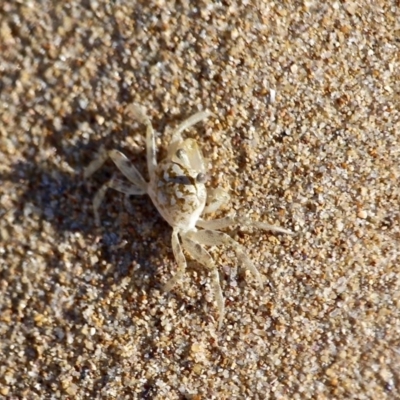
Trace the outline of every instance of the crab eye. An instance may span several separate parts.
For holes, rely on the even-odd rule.
[[[178,159],[183,160],[185,154],[184,150],[180,148],[180,149],[177,150],[175,154]]]
[[[205,183],[206,181],[206,175],[203,173],[199,173],[196,177],[196,181],[199,183]]]

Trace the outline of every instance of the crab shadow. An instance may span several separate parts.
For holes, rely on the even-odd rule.
[[[55,293],[66,286],[63,277],[68,276],[74,287],[67,289],[73,291],[77,300],[93,289],[102,300],[112,297],[112,292],[126,278],[130,279],[129,288],[121,293],[122,303],[131,304],[132,291],[141,290],[150,296],[161,287],[160,270],[163,260],[174,260],[170,247],[171,229],[158,213],[148,196],[131,196],[129,200],[135,215],[131,215],[125,208],[123,195],[115,191],[109,190],[100,211],[102,218],[102,227],[97,227],[94,220],[92,205],[93,197],[102,184],[115,174],[117,169],[112,162],[108,162],[88,180],[83,180],[83,170],[93,159],[100,147],[118,148],[118,138],[133,134],[143,135],[142,126],[136,132],[124,125],[117,131],[112,131],[103,139],[89,140],[73,140],[73,145],[69,145],[66,139],[68,132],[73,132],[74,139],[77,135],[79,120],[92,121],[91,116],[79,112],[66,118],[63,127],[49,137],[42,146],[50,152],[37,149],[12,165],[8,171],[0,173],[0,184],[19,194],[9,209],[0,209],[0,218],[9,217],[14,225],[42,241],[47,249],[50,244],[51,257],[46,257],[46,290]],[[86,323],[84,308],[75,302],[63,305],[60,311],[62,318],[80,336],[79,327]],[[119,357],[110,351],[104,365],[100,366],[103,377],[95,382],[92,398],[96,396],[112,377],[107,375],[111,363],[118,366]],[[147,167],[145,148],[135,151],[124,149],[124,153],[131,159],[146,178]],[[88,365],[80,365],[79,360],[74,358],[70,362],[81,372],[82,380],[90,371]],[[70,269],[75,265],[83,265],[89,273],[75,274]],[[55,362],[50,368],[55,383],[61,367]],[[35,255],[35,247],[28,244],[27,253]],[[65,336],[55,341],[68,347]],[[162,241],[165,245],[156,247],[151,240],[156,237],[159,245]],[[150,339],[143,345],[151,348],[155,346]],[[84,348],[79,349],[79,344],[75,354],[84,354]],[[0,271],[0,277],[7,279],[7,272]],[[118,314],[112,305],[107,312]],[[7,245],[18,239],[10,237]],[[85,279],[89,276],[95,278],[89,282]],[[155,330],[160,323],[156,317]],[[51,231],[51,239],[45,236]],[[67,247],[68,255],[64,254]]]
[[[127,126],[123,126],[121,131],[109,131],[105,138],[87,141],[74,139],[74,145],[69,145],[66,139],[68,132],[78,131],[79,118],[83,115],[72,115],[64,119],[65,125],[46,139],[44,146],[49,151],[41,152],[39,148],[33,155],[17,162],[12,166],[10,171],[0,174],[0,183],[8,183],[19,193],[18,202],[11,210],[0,210],[0,214],[13,213],[14,224],[29,225],[29,218],[36,220],[36,230],[43,233],[46,224],[50,224],[60,240],[77,233],[86,238],[90,237],[95,239],[101,252],[101,258],[107,262],[117,265],[121,272],[121,278],[125,277],[127,265],[135,261],[140,264],[149,256],[146,251],[137,251],[130,258],[127,252],[122,252],[121,260],[117,256],[119,243],[130,239],[117,226],[119,221],[112,219],[122,213],[129,216],[128,222],[140,230],[141,222],[145,222],[149,225],[161,225],[160,233],[166,232],[167,225],[152,204],[148,196],[130,196],[129,201],[136,215],[128,215],[133,210],[127,210],[123,195],[112,190],[107,191],[105,203],[111,203],[111,206],[102,204],[101,212],[104,217],[101,228],[95,225],[92,206],[93,197],[100,186],[118,172],[117,168],[109,161],[89,179],[83,180],[83,169],[96,155],[100,148],[118,148],[118,139],[133,133]],[[144,149],[133,151],[124,149],[124,152],[146,176],[147,169]],[[61,261],[56,268],[63,268]],[[89,114],[86,120],[93,122]],[[111,209],[111,217],[106,214]],[[147,271],[153,275],[156,271]],[[137,134],[144,134],[138,130]]]
[[[30,218],[36,221],[35,231],[46,232],[46,225],[50,224],[58,242],[68,241],[70,236],[77,234],[83,237],[88,244],[94,243],[98,261],[91,264],[89,268],[103,276],[103,281],[118,284],[126,277],[139,274],[152,277],[140,289],[150,292],[153,288],[161,289],[163,283],[160,278],[160,260],[170,260],[171,265],[175,262],[170,244],[171,238],[171,229],[158,212],[147,195],[129,197],[130,210],[126,208],[124,195],[113,190],[108,190],[100,211],[102,227],[96,226],[92,207],[93,197],[102,184],[120,172],[112,162],[108,160],[90,179],[84,180],[83,175],[84,168],[93,160],[100,148],[119,149],[119,143],[129,136],[137,135],[143,138],[144,132],[143,126],[137,125],[132,129],[132,119],[123,119],[117,128],[103,132],[105,128],[97,124],[96,115],[100,114],[106,119],[112,119],[117,110],[83,110],[76,103],[72,112],[61,120],[58,129],[54,129],[53,123],[36,114],[34,123],[53,133],[45,138],[43,145],[44,152],[38,148],[23,160],[16,162],[9,172],[0,174],[0,183],[9,182],[19,194],[17,205],[13,209],[2,213],[12,212],[14,223],[25,227],[30,225]],[[123,152],[132,160],[145,179],[148,179],[146,153],[143,140],[142,148],[132,149],[124,148]],[[53,250],[54,256],[49,267],[56,274],[67,270],[61,250],[55,246]],[[181,120],[177,117],[170,120],[153,121],[156,132],[164,131],[166,125],[172,126]],[[87,265],[90,257],[90,252],[78,251],[73,254],[73,262]],[[88,140],[81,133],[80,129],[85,123],[90,125],[95,132],[101,133]],[[106,297],[111,289],[111,284],[103,284],[102,293]],[[174,291],[175,299],[190,308],[184,298]],[[161,148],[158,159],[162,158],[166,148]],[[113,267],[104,268],[105,263]]]

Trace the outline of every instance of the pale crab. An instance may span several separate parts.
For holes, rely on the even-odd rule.
[[[262,284],[261,276],[241,245],[227,234],[218,230],[234,225],[257,228],[292,235],[291,231],[275,226],[241,217],[228,217],[205,221],[201,216],[215,211],[229,199],[229,195],[221,189],[207,190],[205,185],[206,179],[206,164],[197,142],[193,139],[182,138],[182,132],[197,123],[213,115],[210,111],[202,111],[194,114],[179,125],[173,132],[166,158],[157,165],[156,154],[155,135],[151,122],[140,106],[132,105],[130,110],[137,120],[147,126],[146,137],[147,163],[150,181],[146,182],[140,173],[124,154],[117,150],[101,151],[99,155],[84,171],[84,178],[90,177],[110,157],[130,183],[113,178],[102,186],[94,197],[93,203],[94,213],[97,225],[101,225],[98,209],[108,188],[112,188],[127,195],[137,195],[148,194],[157,209],[172,228],[172,249],[177,265],[177,271],[164,287],[164,291],[170,291],[183,275],[187,265],[183,249],[187,252],[190,256],[208,269],[211,275],[213,289],[219,312],[218,330],[221,328],[224,316],[224,302],[217,268],[210,254],[203,246],[227,245],[232,247],[240,264],[250,270],[260,284]]]

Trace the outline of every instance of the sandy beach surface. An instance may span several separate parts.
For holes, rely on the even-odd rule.
[[[197,1],[37,1],[2,1],[0,13],[0,397],[6,399],[205,399],[400,399],[400,6],[398,1]],[[232,248],[211,248],[211,254],[218,265],[226,308],[223,328],[217,331],[218,314],[207,270],[190,258],[186,275],[169,294],[160,289],[177,270],[171,247],[171,229],[146,196],[130,197],[128,205],[121,193],[109,190],[100,208],[101,228],[95,225],[91,201],[99,187],[112,176],[123,177],[110,161],[86,181],[82,172],[101,148],[122,150],[147,179],[145,129],[128,111],[132,103],[142,104],[157,131],[158,160],[164,158],[173,128],[198,110],[209,110],[216,115],[184,133],[198,141],[209,164],[208,187],[228,190],[230,202],[211,218],[237,214],[290,229],[294,236],[237,227],[224,230],[244,247],[265,281],[260,288],[252,274],[240,268]]]

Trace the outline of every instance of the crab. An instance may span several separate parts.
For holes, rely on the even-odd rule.
[[[177,265],[177,272],[163,287],[164,291],[169,292],[182,277],[187,267],[184,251],[208,270],[211,276],[212,287],[219,312],[218,329],[222,327],[225,309],[223,296],[217,267],[211,255],[203,246],[229,245],[234,251],[240,264],[251,272],[261,286],[263,282],[260,273],[246,254],[245,248],[227,234],[219,230],[234,225],[272,231],[285,234],[292,234],[290,230],[238,216],[207,220],[202,217],[217,210],[230,199],[228,193],[219,188],[207,190],[205,185],[207,175],[206,164],[198,144],[194,139],[181,137],[183,131],[214,115],[208,111],[200,111],[182,122],[173,132],[166,158],[157,164],[156,153],[155,134],[149,118],[139,105],[131,105],[130,110],[140,123],[146,125],[146,145],[149,182],[145,180],[128,158],[118,150],[101,150],[99,154],[84,171],[84,178],[88,178],[110,158],[130,183],[113,177],[100,188],[94,197],[93,206],[96,224],[100,226],[99,207],[108,188],[112,188],[127,195],[137,195],[148,194],[159,212],[172,228],[172,249]]]

